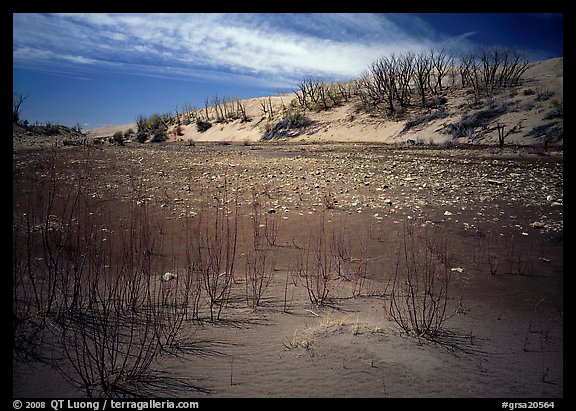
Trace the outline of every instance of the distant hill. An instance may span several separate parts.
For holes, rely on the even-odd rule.
[[[314,111],[307,110],[301,114],[307,121],[292,127],[289,133],[279,133],[279,137],[274,137],[272,131],[290,123],[288,107],[296,102],[296,93],[242,100],[248,122],[239,118],[217,122],[211,117],[211,127],[204,131],[199,131],[195,122],[181,126],[178,133],[170,133],[167,141],[228,141],[251,142],[260,140],[265,136],[272,139],[279,138],[301,141],[365,142],[398,143],[407,141],[426,144],[440,144],[448,141],[478,144],[496,144],[498,140],[498,125],[503,127],[507,144],[531,145],[548,139],[551,144],[562,145],[563,137],[563,57],[530,63],[519,86],[505,89],[478,104],[473,104],[469,91],[457,85],[444,88],[442,106],[423,109],[416,106],[410,109],[399,119],[388,118],[383,115],[374,115],[358,109],[358,99],[353,96],[348,101],[326,110]],[[88,137],[110,136],[116,131],[136,130],[136,123],[88,130]]]

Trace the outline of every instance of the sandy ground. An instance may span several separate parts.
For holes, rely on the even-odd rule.
[[[364,144],[198,144],[178,143],[93,147],[59,147],[57,166],[62,184],[71,184],[80,170],[92,193],[111,209],[112,220],[121,223],[134,203],[133,176],[145,176],[147,202],[162,225],[163,250],[157,261],[159,273],[181,270],[186,221],[201,212],[201,193],[214,192],[228,177],[240,192],[240,231],[237,280],[219,321],[210,321],[204,304],[200,320],[186,322],[180,337],[182,344],[194,347],[179,357],[167,357],[154,367],[197,387],[160,392],[160,396],[198,398],[231,397],[392,397],[527,398],[555,399],[564,397],[563,321],[563,154],[536,155],[529,149],[508,148],[501,152],[492,148],[460,149],[412,148]],[[451,315],[434,342],[407,335],[386,312],[389,281],[405,223],[439,233],[447,240],[449,266],[454,268],[448,308]],[[329,230],[344,229],[350,238],[354,258],[366,257],[367,267],[363,280],[340,278],[334,280],[329,303],[320,307],[310,303],[304,283],[292,272],[300,248],[304,248],[322,217]],[[273,280],[256,310],[247,305],[242,259],[251,239],[251,191],[259,193],[263,210],[271,210],[280,225],[277,243],[265,247],[276,260]],[[33,362],[13,361],[13,397],[61,397],[82,396],[82,392],[66,383],[56,369]],[[27,211],[28,181],[41,170],[50,150],[18,149],[13,156],[13,215],[15,220]]]
[[[354,99],[326,111],[308,111],[304,114],[311,120],[311,125],[293,132],[292,141],[325,142],[354,142],[399,143],[409,140],[429,144],[462,143],[487,144],[498,144],[498,134],[496,123],[503,125],[507,144],[541,145],[545,134],[563,130],[562,121],[554,116],[563,111],[563,58],[557,58],[533,63],[524,74],[522,84],[510,90],[505,90],[484,101],[481,106],[475,106],[471,95],[457,85],[453,86],[447,81],[446,87],[447,104],[435,110],[412,108],[400,121],[366,113],[358,109],[358,99]],[[214,121],[215,115],[210,107],[212,127],[202,133],[197,130],[196,124],[182,125],[180,135],[168,135],[170,141],[223,141],[243,143],[252,143],[257,141],[278,122],[282,120],[287,107],[297,98],[293,92],[288,94],[242,100],[250,121],[244,123],[239,119],[219,123]],[[457,123],[464,117],[485,109],[490,105],[494,107],[506,107],[505,113],[487,123],[476,127],[469,137],[453,138],[447,131],[447,125]],[[89,138],[111,136],[117,131],[136,130],[136,123],[87,130]],[[406,123],[425,117],[440,109],[446,113],[445,117],[423,122],[405,130]],[[263,112],[262,105],[272,105],[273,118]],[[541,127],[551,127],[544,132]]]

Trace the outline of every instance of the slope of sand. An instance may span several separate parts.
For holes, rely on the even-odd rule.
[[[124,133],[125,132],[130,129],[137,130],[136,123],[128,123],[125,124],[105,126],[89,130],[86,131],[86,136],[94,138],[103,137],[107,137],[112,136],[115,132],[120,131]]]
[[[496,123],[504,125],[507,144],[531,145],[542,142],[543,134],[532,136],[528,134],[537,127],[554,123],[553,119],[546,118],[558,105],[563,103],[563,58],[556,58],[533,63],[523,76],[524,82],[515,89],[502,92],[484,104],[504,105],[508,107],[506,113],[495,120],[474,130],[474,135],[470,138],[461,138],[454,140],[446,131],[446,125],[457,122],[464,116],[486,108],[485,106],[470,108],[471,96],[464,91],[459,89],[449,92],[447,104],[443,107],[448,113],[447,117],[430,121],[402,132],[407,121],[416,119],[430,112],[415,111],[402,120],[397,121],[369,115],[357,109],[352,101],[326,111],[305,113],[312,120],[312,124],[299,132],[293,141],[313,141],[397,143],[412,140],[428,144],[438,144],[449,141],[482,144],[494,144],[498,142],[498,133]],[[252,142],[260,140],[266,131],[281,119],[282,108],[288,106],[295,97],[294,92],[285,95],[270,97],[275,115],[274,120],[269,120],[262,111],[261,104],[263,100],[267,101],[268,97],[256,98],[244,100],[247,114],[251,120],[244,123],[239,120],[223,123],[213,123],[212,127],[204,132],[198,132],[195,123],[182,127],[183,136],[169,137],[169,141],[207,141]],[[135,123],[88,130],[88,136],[95,137],[109,136],[118,130],[124,131],[130,128],[135,129]],[[549,97],[541,98],[544,94]]]

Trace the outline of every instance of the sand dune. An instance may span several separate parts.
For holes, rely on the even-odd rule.
[[[471,95],[459,87],[447,88],[446,96],[448,101],[441,109],[446,113],[443,117],[425,121],[418,125],[407,128],[408,121],[416,122],[433,112],[412,108],[400,121],[381,116],[370,115],[357,109],[357,102],[353,97],[349,102],[325,111],[306,111],[305,115],[313,122],[299,131],[290,140],[299,141],[368,142],[395,143],[412,140],[427,144],[432,143],[436,144],[448,141],[482,144],[493,144],[498,142],[497,123],[505,126],[506,143],[528,145],[541,142],[546,135],[561,136],[563,128],[562,119],[563,87],[563,58],[556,58],[533,63],[525,73],[521,85],[501,92],[478,108],[470,105]],[[267,130],[282,119],[282,112],[296,97],[295,93],[243,100],[250,121],[244,122],[237,120],[219,123],[212,121],[213,127],[200,133],[194,124],[184,125],[181,130],[182,136],[169,136],[169,141],[187,140],[206,141],[254,142],[260,140]],[[447,131],[447,126],[458,122],[464,117],[498,106],[505,106],[504,113],[474,129],[469,136],[455,139]],[[110,126],[87,131],[90,137],[110,136],[117,130],[137,129],[135,123]],[[261,102],[269,100],[273,104],[274,118],[270,119],[264,114]]]

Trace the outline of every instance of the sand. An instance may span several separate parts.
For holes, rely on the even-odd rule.
[[[316,142],[328,141],[339,142],[357,142],[400,143],[411,140],[428,144],[459,143],[498,144],[498,132],[494,124],[476,128],[472,136],[455,139],[446,132],[446,125],[457,122],[464,116],[478,112],[487,107],[471,107],[472,97],[458,87],[447,90],[448,103],[441,108],[448,113],[447,117],[429,121],[403,132],[406,123],[431,113],[413,108],[404,120],[396,120],[368,114],[357,109],[358,100],[353,99],[327,111],[309,112],[304,113],[312,121],[311,125],[298,132],[290,140]],[[543,134],[530,134],[536,127],[557,122],[546,117],[563,102],[563,58],[556,58],[533,63],[523,76],[524,82],[512,91],[504,91],[496,95],[491,102],[494,106],[507,105],[506,113],[496,120],[505,127],[506,143],[526,145],[542,144]],[[168,137],[171,141],[221,141],[246,143],[258,141],[276,122],[280,121],[284,112],[296,98],[295,92],[287,94],[243,100],[250,122],[243,122],[239,119],[218,123],[213,122],[213,126],[204,132],[199,132],[195,124],[183,125],[180,136],[173,135]],[[136,130],[136,123],[105,127],[86,131],[89,137],[110,136],[116,131]],[[272,120],[262,110],[262,103],[272,104],[274,116]]]
[[[199,212],[199,192],[215,192],[226,174],[236,173],[243,183],[237,274],[228,303],[219,320],[210,321],[205,299],[199,320],[186,321],[178,340],[185,349],[179,357],[166,356],[153,368],[186,381],[188,388],[177,385],[153,395],[203,399],[224,397],[421,398],[535,398],[554,399],[563,398],[563,331],[562,158],[557,154],[545,157],[525,151],[411,149],[369,145],[235,145],[199,144],[193,147],[180,143],[103,148],[61,147],[62,170],[85,163],[84,150],[90,150],[91,173],[85,182],[111,207],[113,221],[120,225],[134,200],[129,175],[147,174],[149,206],[162,224],[163,251],[158,254],[158,276],[181,269],[186,216]],[[386,289],[394,264],[394,258],[405,221],[413,221],[416,227],[436,228],[448,238],[450,266],[455,269],[449,306],[450,316],[435,341],[409,336],[384,310],[390,295]],[[345,227],[353,239],[354,257],[359,258],[359,243],[368,243],[368,263],[364,282],[342,278],[334,280],[329,302],[321,307],[311,303],[301,278],[293,275],[295,258],[323,214],[328,228]],[[263,247],[276,257],[274,278],[255,311],[247,302],[243,258],[251,243],[250,187],[260,190],[263,210],[274,209],[281,225],[276,245]],[[13,384],[14,397],[82,397],[82,392],[64,381],[55,369],[36,363],[16,363]],[[15,154],[15,182],[20,181],[47,152],[26,150]],[[27,190],[15,183],[14,215],[21,213]],[[337,201],[327,210],[322,204],[323,195],[331,191]],[[499,268],[491,267],[487,252],[490,248],[503,263]]]

